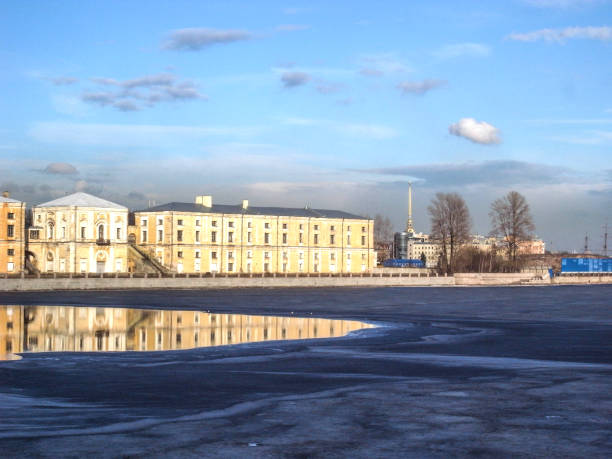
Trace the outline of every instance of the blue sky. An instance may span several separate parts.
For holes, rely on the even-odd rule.
[[[149,201],[192,200],[195,194],[213,194],[215,202],[230,203],[246,198],[254,204],[337,208],[358,213],[388,215],[399,231],[405,222],[407,181],[414,182],[416,229],[428,232],[427,204],[437,191],[462,193],[471,210],[474,232],[489,232],[489,203],[513,188],[524,193],[531,205],[538,233],[554,249],[580,249],[588,232],[594,249],[601,247],[601,227],[612,214],[612,2],[601,0],[509,0],[505,1],[370,2],[134,1],[127,2],[13,1],[0,5],[0,184],[31,205],[77,190],[84,190],[139,209]]]

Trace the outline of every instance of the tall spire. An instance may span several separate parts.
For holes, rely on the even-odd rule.
[[[406,226],[406,232],[409,233],[414,233],[413,223],[412,218],[412,185],[410,181],[409,183],[408,200],[408,218]]]

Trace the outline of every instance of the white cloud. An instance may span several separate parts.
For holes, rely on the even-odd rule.
[[[492,125],[484,121],[480,122],[472,118],[462,118],[456,123],[450,125],[449,130],[450,134],[457,136],[463,137],[473,142],[481,144],[497,144],[501,142],[498,129]]]
[[[442,59],[449,59],[463,57],[486,57],[490,55],[491,50],[489,46],[477,43],[459,43],[455,44],[447,45],[434,52],[435,56]]]
[[[513,33],[507,36],[507,38],[514,41],[530,42],[541,41],[563,43],[569,39],[591,39],[595,40],[608,41],[612,40],[612,27],[606,26],[597,27],[591,26],[585,27],[569,27],[561,29],[542,29],[531,32],[523,33]]]
[[[60,162],[55,162],[47,165],[43,171],[44,173],[58,175],[72,175],[78,173],[77,169],[72,165],[68,163]]]
[[[421,95],[431,90],[444,86],[447,82],[443,80],[431,79],[426,79],[421,81],[408,81],[402,82],[397,85],[398,89],[405,93],[409,93]]]
[[[88,91],[81,94],[81,101],[102,106],[111,106],[121,111],[135,111],[154,106],[161,102],[171,102],[193,100],[207,100],[207,96],[201,94],[193,82],[186,80],[179,81],[176,76],[169,74],[156,74],[152,75],[146,75],[138,78],[120,81],[113,78],[100,77],[90,78],[95,83],[104,87],[104,90]],[[115,87],[119,89],[113,91]]]
[[[169,37],[162,47],[169,50],[178,50],[197,51],[216,44],[225,44],[238,41],[248,40],[253,38],[252,34],[243,30],[222,30],[206,28],[185,28],[172,31]]]
[[[292,88],[304,85],[310,81],[311,77],[308,73],[299,71],[293,71],[291,72],[286,72],[281,75],[281,82],[285,88]]]

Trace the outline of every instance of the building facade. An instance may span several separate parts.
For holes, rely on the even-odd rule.
[[[0,198],[0,273],[13,274],[23,272],[25,259],[25,225],[26,203],[10,198],[9,193],[5,191]]]
[[[211,196],[197,196],[195,203],[171,203],[136,212],[135,217],[136,234],[132,235],[139,247],[170,270],[181,273],[357,273],[370,271],[376,264],[376,254],[373,247],[373,220],[344,212],[331,210],[270,207],[250,207],[246,200],[240,205],[213,205]]]
[[[28,230],[28,256],[33,266],[39,271],[45,273],[53,272],[68,273],[96,273],[127,272],[128,258],[127,232],[128,226],[128,208],[85,193],[79,192],[34,207],[32,213],[32,225]]]

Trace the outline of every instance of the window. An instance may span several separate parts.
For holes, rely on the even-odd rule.
[[[265,233],[264,236],[264,242],[265,244],[269,244],[270,242],[270,233]]]
[[[351,260],[351,255],[349,252],[347,255],[347,260]]]
[[[7,237],[14,237],[14,225],[7,225]]]
[[[117,239],[121,239],[121,228],[117,228],[116,231],[116,237]]]
[[[234,258],[234,254],[233,251],[228,251],[228,259],[232,259]]]
[[[264,270],[266,273],[269,272],[269,263],[264,263]]]
[[[14,213],[10,212],[7,215],[7,219],[13,219],[15,218]]]
[[[15,266],[14,262],[8,262],[7,265],[7,271],[12,272],[14,270],[14,266]]]
[[[87,227],[83,226],[81,228],[81,239],[85,239],[86,237],[86,228]]]
[[[215,243],[217,239],[216,235],[217,237],[217,233],[216,231],[212,231],[211,234],[211,242]]]
[[[7,255],[10,256],[14,256],[14,252],[15,252],[13,248],[9,248],[8,250],[7,248]]]
[[[39,239],[40,235],[40,234],[39,230],[31,230],[30,233],[30,239],[36,240]]]
[[[366,233],[364,232],[366,232],[366,227],[364,226],[362,226],[362,232]]]
[[[319,260],[319,255],[318,253],[314,253],[314,260],[318,260],[317,261]]]
[[[211,253],[211,258],[213,259],[217,259],[217,253],[218,252],[214,251],[212,252]]]
[[[201,226],[201,221],[200,219],[196,219],[195,222],[195,226]]]
[[[200,231],[196,231],[195,234],[195,240],[196,242],[200,242]]]
[[[231,221],[229,222],[228,223],[228,227],[230,228],[234,228],[234,223],[235,222]]]
[[[217,221],[215,220],[214,219],[211,223],[212,228],[213,227],[217,227]]]
[[[65,238],[66,236],[66,229],[65,227],[61,227],[61,238]]]
[[[177,233],[177,240],[178,242],[182,242],[183,240],[183,230],[178,230]]]
[[[247,251],[247,258],[250,259],[252,258],[252,251],[248,250],[250,251]]]
[[[319,226],[317,223],[315,226],[314,224],[314,229],[315,231],[319,230]]]
[[[159,229],[161,230],[158,230],[158,242],[163,242],[163,230]]]
[[[179,258],[183,258],[183,253],[182,251],[178,251],[177,253],[177,257]]]
[[[302,260],[304,259],[304,254],[303,252],[299,252],[299,259]]]
[[[228,265],[228,272],[233,272],[234,266],[235,265],[231,262],[229,262]]]
[[[350,247],[351,243],[351,235],[349,235],[351,234],[347,235],[347,245],[349,245]]]
[[[330,244],[334,244],[335,242],[335,235],[331,234],[333,235],[330,235]]]
[[[283,252],[283,258],[286,259],[288,258],[288,252],[284,251],[286,252]]]
[[[303,224],[299,224],[299,229],[302,230],[303,230]]]
[[[319,236],[318,234],[314,234],[314,244],[318,244],[319,242]]]
[[[148,218],[141,218],[141,226],[146,226],[148,222],[147,219]]]
[[[283,223],[282,225],[282,229],[285,229],[286,231],[287,227],[287,223]]]
[[[157,223],[159,225],[163,225],[163,218],[158,218]]]
[[[349,226],[351,225],[347,226],[347,231],[350,232],[351,230],[351,226]]]
[[[303,233],[299,233],[299,243],[302,244],[303,242]]]
[[[366,245],[366,236],[361,236],[361,243],[362,247],[364,245]]]
[[[330,260],[335,261],[336,257],[335,259],[335,253],[331,253],[330,256]]]
[[[98,239],[102,240],[103,238],[104,240],[104,236],[105,230],[104,225],[100,225],[98,228]]]
[[[249,232],[247,234],[247,242],[250,243],[252,242],[252,234],[253,233]]]
[[[248,223],[247,221],[247,226],[248,228],[252,228],[252,223],[250,220]]]
[[[283,233],[282,238],[282,242],[283,244],[287,244],[287,233]]]
[[[177,224],[180,226],[184,225],[183,224],[183,219],[178,219]]]
[[[270,253],[266,251],[265,253],[264,251],[264,257],[265,259],[269,259],[270,257]]]
[[[147,232],[148,231],[144,230],[142,232],[142,242],[147,242]]]
[[[335,231],[335,226],[333,225],[331,225],[330,228],[331,231]]]
[[[201,254],[199,250],[197,251],[195,251],[195,258],[199,259]]]
[[[362,255],[362,260],[366,260],[366,255],[364,252]]]
[[[228,243],[233,243],[233,234],[235,233],[231,232],[228,232]]]

